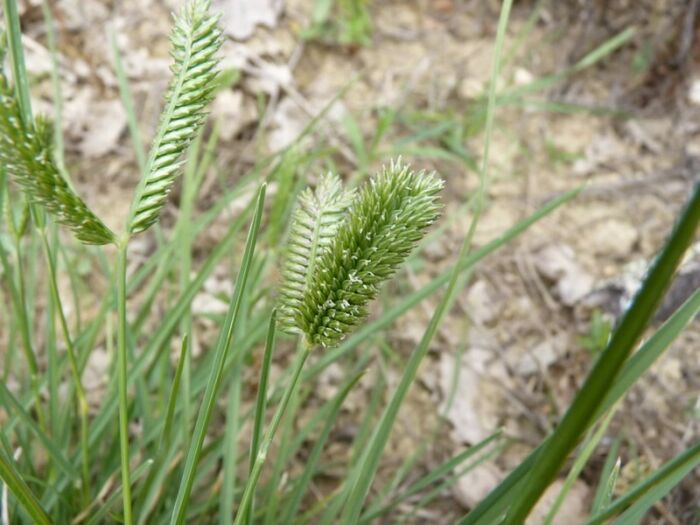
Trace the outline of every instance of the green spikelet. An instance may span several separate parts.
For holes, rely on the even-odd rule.
[[[377,294],[381,283],[391,277],[438,216],[440,207],[438,195],[443,186],[443,181],[433,174],[417,173],[399,161],[386,168],[359,192],[350,206],[347,217],[335,234],[329,247],[321,253],[314,272],[298,308],[297,325],[306,335],[307,343],[313,346],[334,347],[367,316],[367,305]]]
[[[196,134],[206,117],[206,106],[211,100],[214,88],[218,62],[216,54],[221,44],[221,32],[217,26],[219,17],[208,14],[210,0],[190,0],[175,19],[171,39],[173,64],[171,68],[173,76],[166,95],[166,104],[151,150],[146,175],[139,186],[131,209],[128,231],[132,233],[143,232],[157,221],[161,210],[183,163],[182,154]]]
[[[56,218],[58,222],[69,227],[82,243],[102,245],[114,242],[115,236],[89,208],[86,204],[70,187],[57,168],[52,153],[53,142],[51,126],[45,119],[39,118],[28,127],[23,124],[18,103],[4,73],[0,70],[0,161],[14,182],[18,184],[32,202],[43,207]]]
[[[346,213],[352,194],[343,190],[340,178],[329,172],[320,181],[315,191],[307,189],[299,196],[298,204],[293,216],[283,272],[283,283],[280,290],[281,305],[278,318],[283,330],[292,333],[299,333],[297,318],[300,314],[299,308],[313,273],[316,262],[331,243],[334,236]]]

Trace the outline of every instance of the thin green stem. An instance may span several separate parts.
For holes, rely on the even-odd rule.
[[[19,314],[20,329],[25,355],[30,375],[30,384],[35,396],[35,407],[40,427],[42,430],[46,430],[46,422],[44,417],[39,384],[39,371],[38,362],[33,347],[31,337],[31,330],[28,312],[24,279],[21,268],[23,268],[22,245],[19,233],[15,237],[15,247],[17,267],[17,296],[20,315]]]
[[[54,254],[52,252],[46,231],[42,229],[41,234],[45,255],[49,269],[49,284],[53,302],[57,309],[59,316],[59,321],[66,345],[69,363],[75,386],[77,407],[80,418],[80,443],[82,459],[82,469],[83,493],[87,501],[89,495],[89,458],[88,435],[89,428],[88,423],[88,406],[87,399],[82,382],[75,348],[71,337],[62,303],[58,289]]]
[[[246,514],[246,510],[252,500],[253,494],[268,454],[269,449],[290,400],[295,390],[304,365],[311,352],[311,347],[305,343],[298,355],[293,370],[291,379],[284,392],[281,400],[274,415],[269,428],[261,442],[254,463],[247,481],[239,508],[233,525],[244,525]]]
[[[19,103],[23,121],[26,124],[32,121],[32,116],[31,101],[29,93],[29,86],[27,77],[24,57],[21,40],[21,30],[17,4],[16,0],[4,0],[5,17],[8,31],[8,45],[10,52],[10,58],[13,74],[16,94]]]
[[[128,405],[127,392],[127,334],[126,305],[126,271],[128,240],[123,239],[118,246],[116,274],[117,286],[118,330],[117,337],[118,341],[117,356],[118,382],[119,425],[121,464],[122,492],[124,519],[124,525],[133,525],[131,491],[129,465]]]

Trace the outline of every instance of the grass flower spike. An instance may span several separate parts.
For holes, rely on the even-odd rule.
[[[206,117],[206,107],[213,95],[218,62],[216,54],[221,44],[221,30],[217,27],[219,16],[208,14],[210,0],[191,0],[175,18],[173,31],[171,36],[173,64],[171,68],[173,75],[166,97],[166,106],[161,117],[159,128],[153,143],[145,176],[138,188],[132,205],[128,227],[129,234],[143,232],[156,222],[174,181],[183,163],[182,154],[195,136]]]
[[[34,203],[42,206],[55,217],[57,221],[69,227],[80,241],[87,244],[107,244],[114,241],[114,235],[106,225],[95,215],[81,198],[69,185],[59,172],[52,154],[53,143],[51,124],[41,117],[28,125],[24,125],[18,102],[4,72],[0,69],[0,162],[7,171],[13,181],[19,185],[30,200]]]
[[[328,173],[319,182],[316,190],[306,189],[299,197],[296,211],[294,213],[288,244],[283,274],[284,281],[280,291],[282,305],[280,309],[279,320],[283,330],[292,333],[300,333],[297,321],[300,307],[314,271],[317,260],[331,244],[337,230],[344,218],[353,193],[343,190],[341,179],[336,174]]]
[[[342,224],[338,229],[330,245],[319,254],[313,274],[298,306],[292,305],[298,312],[296,318],[297,326],[305,335],[309,346],[334,347],[367,316],[367,304],[377,295],[381,283],[390,278],[438,216],[440,207],[438,195],[444,184],[434,173],[415,172],[407,165],[395,162],[361,189],[354,199]]]

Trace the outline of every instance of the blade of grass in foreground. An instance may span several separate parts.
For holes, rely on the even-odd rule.
[[[249,474],[253,470],[255,459],[258,453],[259,445],[262,434],[265,415],[267,404],[267,389],[276,332],[276,309],[273,309],[270,318],[260,377],[257,394],[249,460]],[[247,514],[245,522],[251,523],[254,512],[254,498],[251,498],[251,502],[249,508],[243,510]]]
[[[0,448],[0,478],[3,481],[22,507],[38,525],[50,525],[52,522],[34,495],[14,467],[10,459],[6,457],[5,453]]]
[[[236,281],[233,298],[215,350],[215,359],[211,366],[209,381],[204,396],[198,415],[192,440],[187,455],[183,474],[172,514],[172,524],[182,524],[185,519],[189,497],[194,483],[197,465],[210,419],[215,407],[225,361],[232,342],[232,338],[238,318],[238,313],[245,289],[249,271],[254,252],[263,210],[265,195],[266,184],[263,184],[259,191],[253,220],[251,224],[239,273]]]
[[[516,525],[523,522],[544,491],[556,476],[582,435],[591,424],[600,407],[615,384],[618,375],[652,317],[687,249],[693,240],[700,218],[700,183],[698,183],[690,200],[683,212],[666,245],[650,271],[635,299],[612,336],[609,343],[564,417],[539,454],[522,491],[517,494],[505,521],[505,525]]]
[[[659,330],[650,337],[629,360],[616,380],[616,385],[609,393],[608,397],[599,409],[595,417],[596,420],[622,398],[627,391],[648,369],[700,310],[700,290],[697,290],[662,326]],[[514,495],[521,490],[526,475],[532,466],[545,443],[537,448],[514,470],[460,522],[460,525],[489,525],[495,522],[506,510]]]
[[[620,438],[614,438],[609,448],[606,459],[599,477],[596,491],[592,505],[590,514],[595,515],[604,508],[608,506],[612,498],[620,466],[619,458]]]

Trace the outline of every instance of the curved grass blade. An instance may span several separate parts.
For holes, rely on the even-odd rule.
[[[250,451],[249,464],[249,473],[251,473],[254,467],[255,459],[258,453],[260,441],[262,437],[263,427],[267,403],[267,394],[269,374],[270,370],[275,339],[276,314],[277,310],[273,309],[269,323],[260,377],[256,399],[253,428]],[[247,515],[247,519],[244,519],[244,523],[250,522],[254,513],[255,500],[251,497],[251,502],[249,508],[243,510]]]
[[[0,448],[0,478],[6,485],[9,490],[15,497],[22,507],[34,521],[37,525],[50,525],[53,523],[41,505],[15,468],[11,461],[6,456],[4,451]]]

